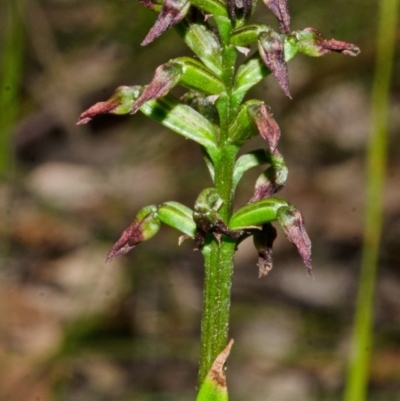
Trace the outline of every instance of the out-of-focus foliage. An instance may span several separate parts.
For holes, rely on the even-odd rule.
[[[21,16],[25,40],[15,123],[12,130],[12,143],[17,167],[0,186],[0,399],[83,400],[183,400],[196,398],[192,384],[196,380],[202,275],[201,258],[186,242],[176,248],[177,233],[162,228],[159,241],[141,245],[131,257],[105,265],[105,257],[116,237],[144,204],[160,203],[173,198],[191,205],[200,189],[209,186],[200,155],[192,144],[143,118],[105,116],[85,127],[74,125],[81,110],[111,95],[116,86],[149,83],[157,65],[186,52],[173,29],[153,42],[144,53],[139,45],[154,22],[154,14],[133,0],[96,1],[14,0],[24,10]],[[356,59],[335,56],[311,61],[301,56],[288,66],[293,100],[287,100],[272,79],[267,79],[254,95],[274,105],[274,115],[283,132],[280,150],[290,162],[290,173],[284,195],[302,210],[314,248],[314,283],[305,276],[291,247],[279,236],[275,252],[282,262],[260,281],[250,243],[241,244],[237,257],[233,295],[232,336],[237,342],[228,362],[231,400],[338,400],[343,386],[360,257],[362,228],[364,150],[368,131],[369,99],[375,47],[376,3],[370,0],[321,2],[300,0],[290,2],[293,29],[299,29],[309,20],[327,37],[339,37],[359,45],[363,52]],[[377,298],[376,338],[371,375],[370,400],[396,400],[400,395],[400,352],[399,201],[400,59],[397,47],[392,88],[390,153]],[[253,181],[262,171],[248,171],[249,180],[240,182],[241,205],[251,196]],[[6,2],[0,3],[0,54],[5,50]]]

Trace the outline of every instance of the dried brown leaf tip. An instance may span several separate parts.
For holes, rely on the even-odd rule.
[[[164,32],[171,27],[181,22],[186,15],[190,7],[190,2],[187,0],[165,0],[162,7],[161,11],[154,25],[149,32],[141,44],[143,46],[144,46],[150,43],[158,37]]]
[[[310,56],[317,57],[322,56],[329,53],[333,51],[336,52],[351,56],[356,56],[360,53],[360,49],[353,44],[333,39],[327,39],[322,36],[315,28],[307,28],[302,31],[294,32],[299,44],[299,51],[305,54]]]
[[[170,62],[160,66],[156,69],[155,73],[151,82],[145,89],[140,96],[133,105],[131,112],[133,114],[137,112],[142,105],[146,102],[150,100],[156,99],[166,95],[178,82],[180,78],[182,73],[182,69],[180,65],[174,62]]]
[[[276,149],[281,133],[279,126],[273,117],[270,107],[264,104],[256,104],[258,105],[253,105],[248,108],[248,112],[254,123],[255,123],[262,138],[268,142],[270,150],[273,151]]]
[[[288,9],[287,0],[264,0],[265,5],[273,12],[278,19],[280,27],[282,33],[289,33],[290,31],[290,17]]]
[[[308,273],[312,276],[311,255],[311,241],[306,231],[303,218],[299,210],[292,206],[288,207],[283,207],[278,210],[277,217],[278,221],[288,240],[294,244],[303,260]]]
[[[226,390],[227,386],[226,385],[226,377],[224,371],[224,366],[229,355],[234,341],[232,338],[226,347],[218,356],[215,360],[208,375],[212,382],[217,385],[220,389]]]
[[[127,253],[137,245],[142,242],[151,238],[158,232],[161,224],[156,214],[157,210],[156,206],[151,205],[143,208],[137,215],[133,223],[122,234],[119,240],[115,244],[107,256],[106,261],[110,261],[115,258],[123,255]]]
[[[285,61],[283,41],[278,33],[272,30],[270,31],[260,33],[258,37],[258,47],[260,55],[265,65],[266,65],[277,80],[287,97],[291,98],[289,90],[288,69]]]
[[[273,261],[272,257],[273,253],[272,249],[273,243],[277,236],[276,229],[269,223],[263,225],[261,231],[255,231],[253,235],[253,239],[254,245],[258,253],[258,261],[257,265],[259,270],[259,278],[260,278],[268,274],[271,270],[273,266]]]

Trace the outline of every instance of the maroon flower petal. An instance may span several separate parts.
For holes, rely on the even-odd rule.
[[[110,261],[115,258],[127,253],[138,244],[153,237],[159,230],[161,223],[156,215],[157,207],[153,205],[142,208],[137,215],[134,221],[122,234],[119,240],[115,244],[107,256],[106,261]]]
[[[155,73],[151,82],[145,89],[140,96],[133,105],[131,112],[133,114],[137,112],[142,105],[146,102],[150,100],[156,99],[166,95],[178,82],[181,76],[182,72],[181,66],[173,62],[169,62],[160,66],[156,69]]]
[[[269,107],[262,103],[262,104],[253,105],[248,108],[248,111],[251,118],[256,125],[260,134],[262,138],[268,142],[270,150],[273,152],[276,149],[281,133],[279,126],[276,121],[273,117],[270,107]]]
[[[351,56],[356,56],[360,53],[360,49],[353,44],[333,39],[327,39],[322,36],[315,28],[307,28],[302,31],[294,32],[299,44],[299,49],[301,52],[310,56],[318,57],[329,53],[333,51],[336,52]]]
[[[91,107],[82,113],[79,118],[77,124],[79,125],[88,123],[90,120],[99,115],[108,113],[121,115],[124,114],[129,114],[132,108],[135,101],[139,96],[139,95],[142,90],[141,86],[122,86],[117,88],[111,98],[104,102],[100,102]]]
[[[253,235],[253,239],[254,245],[257,251],[259,256],[257,265],[259,270],[259,278],[268,274],[271,270],[273,266],[272,249],[273,243],[277,236],[276,229],[269,223],[264,224],[261,231],[255,231]]]
[[[265,65],[266,65],[277,80],[287,97],[292,98],[289,91],[288,70],[284,55],[284,46],[279,34],[273,31],[259,33],[258,47],[260,55]]]
[[[273,12],[278,19],[280,27],[282,33],[289,33],[290,31],[290,17],[288,9],[287,0],[264,0],[265,5]]]
[[[303,217],[299,211],[295,207],[292,206],[288,207],[283,207],[278,210],[277,219],[285,234],[288,240],[295,245],[306,267],[308,273],[312,276],[311,255],[311,241],[305,229]]]
[[[143,46],[144,46],[150,43],[158,37],[164,32],[171,27],[181,22],[186,15],[190,7],[190,1],[186,0],[165,0],[162,7],[161,11],[154,25],[149,32],[141,44]]]

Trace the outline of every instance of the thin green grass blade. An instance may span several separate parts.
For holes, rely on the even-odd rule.
[[[372,93],[371,118],[371,132],[368,149],[366,172],[367,176],[367,186],[363,253],[362,258],[360,282],[358,293],[353,333],[352,346],[344,398],[345,401],[362,401],[366,400],[373,338],[373,318],[375,283],[377,268],[383,216],[382,203],[387,160],[388,112],[390,86],[396,31],[399,13],[399,0],[380,0],[376,67]]]
[[[2,44],[2,53],[0,69],[0,105],[1,109],[0,118],[0,176],[3,176],[10,169],[12,162],[11,136],[10,131],[16,115],[18,106],[18,95],[21,79],[21,72],[23,64],[24,44],[24,31],[22,22],[20,16],[19,2],[10,0],[3,4],[3,10],[6,10],[6,22],[4,40]]]

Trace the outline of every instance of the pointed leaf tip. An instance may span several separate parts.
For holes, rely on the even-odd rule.
[[[82,113],[79,118],[77,123],[78,125],[85,124],[92,120],[96,116],[108,113],[121,115],[129,113],[135,101],[138,97],[142,89],[142,86],[119,86],[115,91],[111,98],[106,101],[97,103]]]
[[[274,13],[278,20],[282,33],[289,33],[290,31],[290,17],[288,9],[287,0],[264,0],[265,5]]]
[[[118,101],[111,99],[109,101],[101,102],[99,102],[92,106],[81,114],[77,122],[77,125],[81,125],[86,124],[92,120],[95,116],[112,112],[118,105]]]
[[[258,37],[258,47],[260,55],[264,63],[275,77],[287,97],[291,98],[289,87],[288,72],[287,65],[285,61],[284,44],[280,36],[277,32],[271,30],[269,31],[260,33]]]
[[[149,32],[141,44],[143,46],[147,45],[153,41],[168,29],[173,26],[181,22],[186,15],[190,7],[190,1],[186,0],[165,0],[162,7],[161,11],[154,25]]]
[[[135,102],[132,107],[131,114],[136,113],[143,104],[150,100],[157,99],[166,95],[178,82],[182,74],[182,69],[180,65],[172,61],[162,65],[157,68],[151,82],[144,90],[140,96]]]
[[[299,210],[292,206],[284,207],[278,210],[277,217],[278,221],[288,240],[294,244],[303,260],[309,275],[313,277],[311,262],[311,241],[305,229],[304,220]]]
[[[195,401],[228,401],[228,393],[226,381],[226,377],[224,371],[224,366],[229,355],[234,341],[232,338],[226,347],[217,357],[213,363],[211,368],[207,375],[202,384],[198,395]]]
[[[279,126],[273,116],[270,108],[263,103],[249,106],[248,110],[249,114],[253,121],[256,125],[262,138],[267,141],[272,152],[276,149],[281,133]]]
[[[115,243],[113,247],[106,257],[106,263],[117,257],[121,256],[127,253],[137,245],[142,242],[149,239],[155,235],[159,230],[161,223],[156,214],[157,210],[157,206],[151,205],[152,206],[147,206],[140,210],[134,221],[122,234],[119,240]]]
[[[294,33],[298,41],[299,45],[299,51],[305,54],[313,57],[317,57],[325,55],[331,52],[338,52],[350,56],[356,56],[360,53],[360,49],[353,44],[333,39],[327,39],[320,34],[316,29],[311,27]]]

